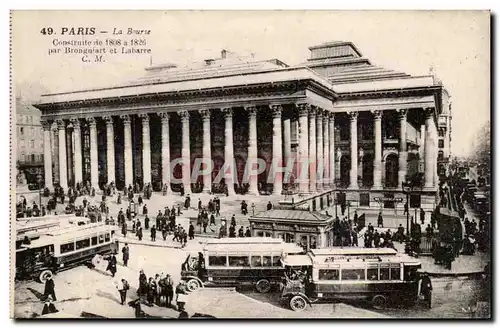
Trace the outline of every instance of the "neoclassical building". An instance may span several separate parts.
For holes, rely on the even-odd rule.
[[[223,49],[220,58],[204,60],[185,67],[170,64],[147,67],[143,77],[127,84],[98,89],[44,95],[37,106],[42,112],[44,135],[45,184],[50,187],[55,183],[65,187],[79,181],[90,181],[93,186],[114,181],[119,189],[135,183],[152,183],[156,189],[170,182],[170,177],[180,178],[187,192],[191,191],[189,174],[198,158],[212,158],[214,165],[211,175],[200,176],[198,182],[203,185],[203,192],[209,192],[226,159],[235,159],[234,175],[225,175],[225,181],[231,195],[242,182],[245,165],[248,159],[259,158],[266,162],[265,172],[249,178],[248,192],[255,194],[266,188],[279,195],[286,189],[303,194],[311,194],[334,190],[345,191],[344,195],[359,206],[377,206],[377,202],[391,208],[391,198],[401,197],[401,182],[418,174],[423,176],[420,191],[423,204],[433,204],[438,181],[438,125],[441,114],[451,115],[448,109],[448,95],[442,84],[432,76],[413,76],[375,66],[351,42],[331,42],[310,47],[311,57],[301,65],[289,66],[277,59],[263,60],[237,56]],[[281,160],[309,158],[313,162],[299,181],[300,166],[295,162],[287,179],[278,174],[269,184],[267,180],[273,157]],[[182,159],[184,164],[171,167],[171,160]]]

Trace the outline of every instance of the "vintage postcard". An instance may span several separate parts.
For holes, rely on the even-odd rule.
[[[380,318],[491,319],[490,76],[490,11],[17,11],[11,11],[11,196],[11,317],[18,319],[70,318],[249,319],[276,318]]]

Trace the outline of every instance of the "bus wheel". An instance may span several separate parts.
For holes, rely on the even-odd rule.
[[[187,283],[187,288],[190,292],[194,292],[195,291],[201,287],[199,282],[195,279],[190,279]]]
[[[267,293],[270,291],[271,287],[271,283],[266,279],[262,279],[258,281],[257,281],[255,285],[256,289],[259,293]]]
[[[301,311],[305,309],[307,305],[307,301],[302,296],[298,295],[296,295],[291,298],[289,302],[289,305],[292,310],[297,312]]]
[[[49,270],[43,270],[40,274],[38,278],[41,283],[45,283],[46,282],[48,278],[53,276],[52,272]]]
[[[375,309],[381,309],[385,308],[387,304],[387,300],[385,296],[381,295],[375,295],[372,300],[372,304]]]

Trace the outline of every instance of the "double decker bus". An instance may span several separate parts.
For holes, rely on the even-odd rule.
[[[282,300],[286,301],[292,310],[299,311],[314,303],[327,303],[344,299],[369,299],[375,308],[383,308],[391,301],[396,301],[400,304],[405,303],[410,306],[418,299],[418,286],[419,276],[417,271],[421,266],[420,262],[404,254],[400,254],[396,250],[387,248],[374,249],[370,248],[334,248],[332,249],[313,249],[305,255],[287,255],[282,260],[285,270],[285,283],[281,294]]]
[[[16,279],[36,279],[41,282],[45,282],[47,278],[60,271],[65,270],[86,263],[90,263],[95,255],[107,255],[118,252],[118,241],[115,241],[114,234],[114,227],[98,223],[84,225],[78,226],[79,225],[47,232],[41,235],[37,239],[31,240],[29,244],[21,244],[18,250],[16,248]]]
[[[284,268],[281,260],[284,255],[304,253],[302,247],[294,244],[285,243],[282,239],[266,237],[249,237],[247,238],[227,238],[215,239],[204,244],[200,252],[189,254],[182,266],[181,273],[181,279],[187,282],[188,290],[193,291],[201,287],[217,286],[233,287],[243,285],[253,285],[259,293],[267,293],[275,286],[279,285],[284,275]]]

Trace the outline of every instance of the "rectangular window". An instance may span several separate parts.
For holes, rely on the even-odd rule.
[[[339,270],[337,269],[320,269],[319,272],[319,280],[339,280]]]
[[[438,140],[438,148],[444,148],[444,140]]]
[[[91,245],[97,245],[98,241],[98,240],[97,236],[93,237],[91,239]]]
[[[249,261],[249,257],[247,256],[229,256],[228,258],[229,266],[232,267],[239,267],[250,266]]]
[[[381,267],[380,270],[380,280],[389,280],[389,267]]]
[[[263,256],[263,265],[264,267],[268,267],[272,266],[272,263],[271,256]]]
[[[368,268],[367,271],[367,279],[373,281],[379,280],[378,279],[378,268]]]
[[[110,240],[110,235],[111,234],[107,233],[105,235],[105,242],[109,242]]]
[[[347,280],[354,281],[365,280],[365,270],[363,269],[344,269],[346,270],[342,270],[342,280]]]
[[[251,256],[251,266],[254,267],[262,267],[262,257],[260,256]]]
[[[225,256],[209,256],[209,265],[212,266],[226,266],[227,264],[227,257]]]
[[[90,239],[88,238],[86,239],[76,241],[76,250],[77,250],[89,247],[90,245]]]
[[[273,256],[272,260],[273,261],[272,264],[274,267],[280,267],[282,266],[281,261],[281,256]]]
[[[74,251],[74,242],[69,242],[71,243],[61,244],[60,248],[60,252],[61,254],[66,253],[73,251]]]
[[[264,232],[262,231],[258,231],[257,234],[258,237],[264,237]]]
[[[400,277],[401,270],[400,267],[391,267],[390,271],[391,277],[390,279],[393,280],[398,280],[402,279]]]
[[[99,237],[99,244],[105,243],[104,242],[104,234],[100,234]]]

